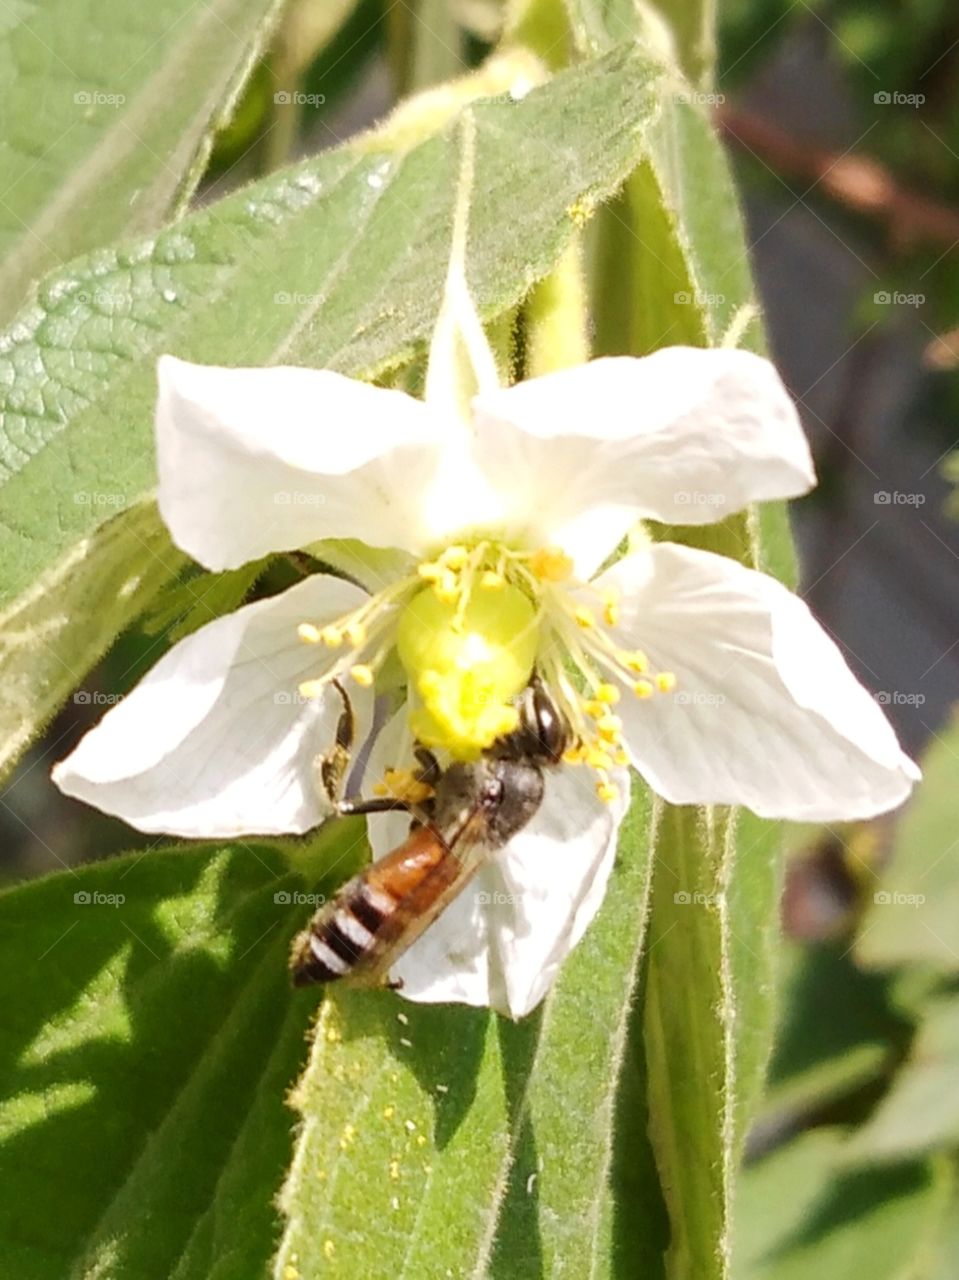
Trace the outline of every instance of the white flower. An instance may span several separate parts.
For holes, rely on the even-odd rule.
[[[481,874],[397,965],[409,998],[489,1004],[518,1016],[535,1005],[601,902],[625,805],[624,764],[631,764],[667,801],[745,805],[762,815],[814,821],[865,817],[901,804],[918,775],[882,713],[803,603],[775,581],[730,559],[679,545],[634,537],[628,554],[600,569],[641,519],[697,525],[717,521],[753,502],[803,494],[815,483],[809,451],[793,408],[771,364],[745,351],[671,348],[644,358],[603,359],[503,389],[485,373],[467,414],[454,411],[441,370],[456,361],[441,327],[434,345],[425,402],[323,370],[208,368],[163,357],[156,419],[160,510],[176,543],[211,571],[334,538],[392,551],[372,563],[382,575],[371,594],[332,576],[313,575],[283,593],[216,620],[176,645],[53,773],[60,788],[146,831],[201,837],[307,832],[328,813],[316,782],[313,757],[330,747],[342,703],[331,679],[353,677],[355,706],[364,726],[399,645],[416,735],[457,756],[476,754],[513,723],[511,701],[535,667],[562,704],[579,739],[574,763],[550,771],[540,814]],[[378,823],[373,844],[398,839],[395,824]],[[396,721],[409,740],[410,715]]]

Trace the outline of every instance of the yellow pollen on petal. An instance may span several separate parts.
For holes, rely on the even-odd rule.
[[[297,628],[298,637],[304,642],[313,644],[320,643],[322,639],[322,631],[314,625],[309,623],[301,623]]]
[[[573,573],[573,563],[569,556],[557,548],[541,548],[532,554],[528,562],[530,571],[541,581],[548,582],[561,582],[567,580]]]
[[[656,675],[655,680],[658,691],[662,693],[667,693],[671,692],[676,688],[677,682],[675,674],[667,670]]]
[[[413,805],[421,804],[433,796],[433,788],[416,776],[414,772],[408,769],[386,769],[383,779],[374,786],[373,791],[377,796],[387,796],[404,801]]]
[[[654,692],[654,686],[649,680],[641,679],[634,683],[633,687],[633,691],[636,696],[642,699],[650,697]]]
[[[371,667],[365,664],[357,664],[350,668],[350,675],[354,682],[361,687],[368,688],[372,686],[374,682],[374,673]]]

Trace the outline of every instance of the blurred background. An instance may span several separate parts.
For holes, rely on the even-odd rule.
[[[952,719],[959,689],[959,505],[954,496],[959,410],[959,9],[953,0],[719,0],[720,73],[709,105],[737,176],[772,352],[800,408],[815,451],[820,488],[792,508],[804,594],[925,769],[925,780],[906,812],[850,829],[793,830],[784,889],[780,1024],[763,1113],[754,1129],[739,1215],[737,1268],[741,1277],[959,1277],[959,1203],[955,1156],[959,1141],[959,732]],[[331,146],[382,117],[410,83],[397,83],[389,55],[412,18],[408,5],[384,0],[308,0],[294,6],[215,151],[199,199],[208,201],[288,160]],[[187,599],[171,597],[135,631],[122,638],[0,794],[0,881],[9,882],[148,842],[123,826],[63,799],[48,782],[49,767],[164,650]],[[428,6],[450,60],[413,69],[416,87],[479,63],[497,37],[503,10],[495,0],[431,1]],[[952,1209],[933,1232],[933,1205]]]

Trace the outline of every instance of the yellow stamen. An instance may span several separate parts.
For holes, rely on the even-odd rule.
[[[608,803],[614,802],[618,797],[619,792],[616,786],[606,780],[602,780],[597,783],[596,790],[596,794],[601,801]]]
[[[365,664],[357,664],[350,668],[350,675],[357,685],[366,688],[371,687],[374,682],[374,674],[372,668]]]
[[[654,691],[654,686],[649,680],[641,679],[633,684],[633,691],[636,696],[642,699],[650,697]]]
[[[435,581],[439,579],[443,572],[443,568],[438,562],[432,561],[424,561],[418,565],[417,570],[418,576],[427,581]]]
[[[619,601],[617,593],[611,590],[606,590],[603,595],[603,613],[605,622],[610,626],[617,625],[619,618]]]
[[[343,633],[337,626],[329,625],[322,629],[321,634],[322,641],[327,648],[336,648],[341,646],[343,642]]]
[[[648,669],[649,665],[647,656],[641,651],[637,650],[624,656],[624,663],[629,670],[637,674],[644,674]]]
[[[313,679],[302,682],[298,687],[298,690],[301,696],[308,699],[312,699],[320,696],[326,687],[328,682],[324,679]]]
[[[501,590],[505,585],[505,579],[501,573],[490,570],[483,573],[480,579],[480,586],[485,589],[490,590]]]
[[[595,616],[592,611],[587,606],[579,605],[575,610],[573,615],[576,622],[580,627],[587,630],[595,628],[596,624]]]
[[[620,699],[620,690],[615,684],[609,683],[601,683],[595,691],[595,697],[597,701],[610,705],[615,705]]]
[[[469,550],[464,546],[455,544],[446,548],[439,558],[441,564],[448,569],[456,571],[462,569],[469,560]]]
[[[545,582],[559,582],[567,580],[571,576],[573,569],[573,562],[566,554],[557,548],[540,548],[529,558],[529,567],[534,576]]]
[[[354,648],[359,648],[366,643],[367,633],[365,626],[359,622],[351,622],[346,628],[346,636],[350,644]]]
[[[319,628],[309,623],[303,623],[298,626],[297,631],[298,636],[302,641],[315,644],[320,642],[322,638],[322,633]]]
[[[676,688],[677,680],[675,674],[667,670],[656,675],[655,680],[657,689],[662,693],[667,693],[671,692]]]
[[[597,723],[597,732],[600,738],[605,742],[611,745],[618,744],[622,728],[622,721],[617,716],[607,716]]]

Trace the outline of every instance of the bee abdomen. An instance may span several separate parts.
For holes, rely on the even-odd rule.
[[[292,965],[293,980],[296,985],[328,982],[344,978],[365,967],[368,961],[376,955],[378,934],[395,909],[396,900],[384,890],[369,885],[364,877],[358,877],[343,888],[332,902],[318,912],[307,930],[298,937],[295,944]]]

